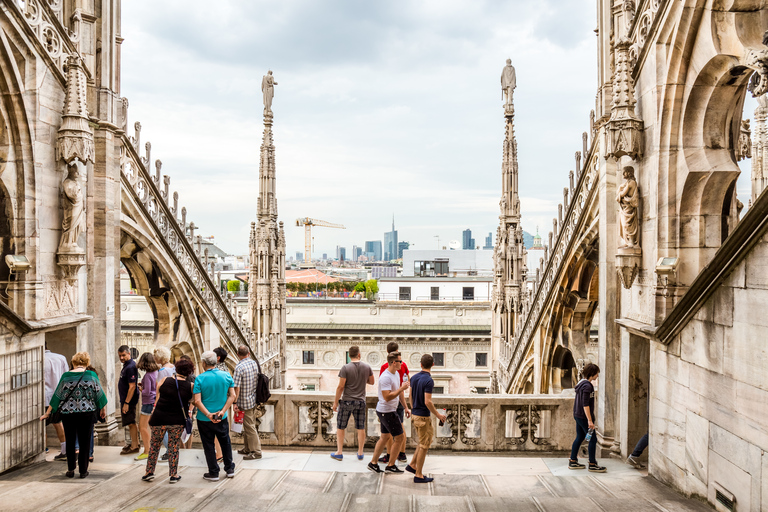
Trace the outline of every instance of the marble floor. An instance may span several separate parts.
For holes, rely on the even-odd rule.
[[[433,511],[490,511],[515,510],[548,511],[552,510],[585,511],[706,511],[712,508],[697,501],[684,499],[670,489],[618,460],[601,460],[609,470],[601,475],[569,470],[564,458],[516,457],[439,453],[428,455],[424,472],[435,478],[432,484],[414,484],[410,475],[377,475],[365,469],[371,454],[360,462],[351,450],[342,461],[331,460],[329,450],[265,450],[262,460],[244,461],[240,455],[235,456],[237,470],[234,478],[211,482],[202,479],[206,467],[202,449],[182,450],[180,460],[181,482],[172,485],[168,481],[166,464],[158,464],[155,481],[143,483],[144,463],[119,454],[119,447],[96,447],[94,461],[87,479],[65,478],[66,462],[53,462],[54,451],[48,454],[47,461],[0,475],[0,511],[116,511],[149,512],[245,510],[270,511]]]

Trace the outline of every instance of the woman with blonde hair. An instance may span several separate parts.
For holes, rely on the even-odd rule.
[[[137,456],[135,460],[143,460],[148,457],[150,446],[150,436],[149,419],[153,411],[156,397],[157,381],[159,366],[156,362],[152,353],[146,352],[140,356],[137,366],[139,370],[145,372],[138,386],[141,391],[141,415],[139,421],[139,429],[143,446],[143,453]]]
[[[80,478],[88,477],[89,457],[89,450],[93,437],[93,428],[98,416],[105,419],[106,413],[107,398],[103,391],[96,373],[87,369],[90,363],[90,358],[87,352],[78,352],[71,359],[73,369],[63,374],[46,411],[40,418],[42,422],[56,412],[60,413],[65,432],[68,470],[66,476],[73,479],[75,467],[79,466]],[[80,452],[76,457],[75,439],[79,440]]]

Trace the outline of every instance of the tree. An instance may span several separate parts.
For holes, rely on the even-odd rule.
[[[378,293],[378,285],[377,280],[373,279],[372,279],[365,281],[365,287],[366,293],[369,297],[377,293]]]
[[[232,292],[239,292],[240,290],[240,281],[238,280],[231,280],[227,282],[227,291]]]
[[[366,287],[364,283],[365,282],[360,281],[355,284],[354,289],[355,292],[364,292],[366,291]]]

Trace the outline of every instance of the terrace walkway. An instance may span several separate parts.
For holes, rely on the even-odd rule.
[[[330,459],[328,450],[307,450],[269,449],[262,460],[244,461],[236,455],[237,471],[234,478],[211,483],[202,479],[205,465],[202,450],[182,450],[180,474],[183,480],[173,486],[168,483],[166,465],[160,463],[155,481],[148,483],[140,481],[145,466],[128,456],[120,456],[118,447],[96,447],[95,461],[86,480],[65,478],[65,463],[49,461],[0,475],[0,511],[101,511],[161,512],[247,510],[260,511],[357,511],[374,512],[397,511],[484,512],[507,511],[585,511],[678,512],[711,510],[707,505],[683,498],[668,488],[617,460],[601,460],[609,468],[606,474],[590,474],[585,471],[568,471],[564,458],[517,457],[494,455],[465,455],[446,452],[429,455],[425,468],[435,479],[434,484],[418,485],[405,475],[376,475],[364,469],[368,461],[357,461],[352,450],[342,463]]]

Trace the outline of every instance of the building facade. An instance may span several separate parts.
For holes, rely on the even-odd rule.
[[[338,371],[347,361],[347,353],[350,346],[359,345],[363,360],[372,366],[377,380],[380,366],[386,361],[386,344],[392,341],[397,342],[411,373],[419,371],[421,354],[430,353],[437,359],[432,373],[437,393],[449,394],[486,393],[490,387],[490,311],[487,303],[387,304],[381,301],[288,301],[287,385],[294,389],[333,392],[338,384]]]

